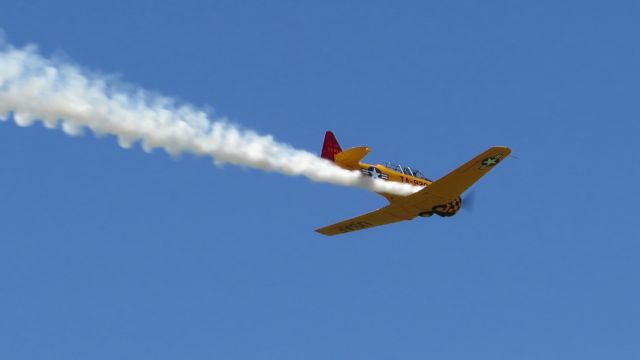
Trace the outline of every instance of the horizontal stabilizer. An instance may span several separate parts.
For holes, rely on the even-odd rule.
[[[370,152],[370,148],[363,146],[359,147],[356,147],[346,150],[335,155],[334,161],[340,166],[351,169],[359,169],[359,162]]]

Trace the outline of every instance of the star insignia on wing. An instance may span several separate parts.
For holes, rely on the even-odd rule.
[[[492,167],[499,163],[501,159],[500,160],[501,156],[499,155],[497,156],[493,156],[486,158],[481,161],[481,165],[480,169],[483,169],[487,167]]]

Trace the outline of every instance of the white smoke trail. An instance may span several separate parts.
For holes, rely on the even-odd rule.
[[[120,145],[125,148],[129,148],[139,141],[146,152],[160,147],[173,156],[185,152],[212,157],[216,164],[228,163],[291,175],[302,175],[314,181],[364,188],[373,191],[404,195],[410,194],[420,189],[410,185],[369,179],[356,171],[347,171],[313,154],[276,141],[272,137],[241,129],[223,119],[215,119],[206,112],[189,105],[177,105],[175,99],[152,94],[138,88],[116,84],[105,76],[95,74],[71,64],[42,57],[33,45],[22,48],[15,48],[3,40],[0,32],[0,120],[6,120],[12,117],[18,126],[29,126],[38,121],[48,128],[60,128],[69,135],[80,135],[85,127],[99,135],[108,134],[116,136]]]

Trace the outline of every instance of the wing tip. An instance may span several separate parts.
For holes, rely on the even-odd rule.
[[[494,146],[492,149],[504,151],[506,152],[505,156],[510,154],[512,152],[511,148],[510,148],[506,146]]]
[[[339,234],[338,232],[332,231],[332,226],[328,226],[326,227],[318,228],[314,230],[316,232],[322,235],[329,236],[333,236]]]

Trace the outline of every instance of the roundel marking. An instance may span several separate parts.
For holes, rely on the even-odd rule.
[[[374,179],[382,179],[384,174],[378,169],[374,167],[370,167],[369,170],[370,176]]]
[[[481,164],[486,167],[490,167],[494,166],[500,162],[500,158],[498,157],[489,157],[482,160]]]

